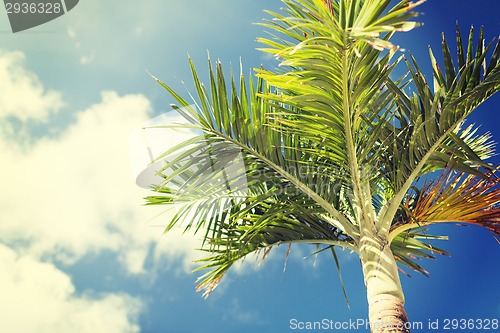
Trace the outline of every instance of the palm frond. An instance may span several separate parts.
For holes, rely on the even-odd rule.
[[[188,219],[186,230],[194,229],[194,233],[204,231],[204,249],[214,254],[205,260],[204,268],[213,267],[201,280],[200,287],[210,291],[232,264],[248,254],[276,244],[302,242],[329,244],[353,249],[358,232],[350,217],[352,213],[342,180],[346,177],[341,171],[311,155],[317,147],[312,144],[306,146],[299,136],[277,131],[271,125],[275,120],[267,115],[273,113],[278,106],[263,99],[260,94],[268,94],[271,88],[264,80],[258,79],[256,87],[251,80],[249,89],[242,74],[239,90],[233,78],[229,86],[232,92],[228,93],[221,64],[217,62],[215,72],[209,60],[210,74],[209,90],[200,82],[194,65],[190,61],[197,93],[196,104],[191,106],[168,86],[157,79],[177,100],[180,106],[174,108],[195,127],[204,132],[170,149],[157,158],[164,161],[164,167],[157,172],[165,180],[154,189],[158,194],[145,199],[150,204],[184,204],[167,226],[166,231]]]
[[[261,95],[265,99],[280,106],[270,115],[276,121],[270,125],[281,132],[299,136],[310,144],[323,147],[314,151],[313,160],[323,160],[343,171],[347,179],[346,185],[353,199],[355,220],[366,220],[374,223],[376,215],[368,198],[372,197],[371,189],[377,186],[373,182],[381,173],[370,163],[376,159],[374,147],[380,146],[379,134],[388,127],[396,106],[392,92],[387,89],[386,82],[399,61],[391,62],[398,49],[389,41],[395,31],[407,31],[419,24],[409,20],[419,14],[410,10],[422,2],[412,3],[404,0],[388,10],[390,1],[352,1],[328,2],[318,1],[284,1],[288,7],[285,11],[288,16],[270,12],[274,19],[262,25],[284,36],[259,40],[268,47],[262,50],[276,56],[285,70],[270,71],[258,70],[256,74],[278,89]]]
[[[209,60],[210,74],[210,96],[199,80],[194,65],[192,65],[193,77],[199,94],[198,99],[204,102],[199,106],[194,107],[178,95],[169,87],[157,79],[178,101],[183,108],[175,107],[178,112],[191,122],[199,127],[206,135],[198,141],[198,146],[187,152],[183,152],[182,156],[185,160],[183,164],[185,169],[192,168],[195,163],[188,163],[187,158],[194,152],[199,152],[202,156],[211,155],[208,159],[219,158],[218,154],[227,154],[227,145],[233,150],[240,150],[247,166],[263,167],[267,170],[272,170],[276,176],[293,185],[306,195],[314,199],[331,216],[349,228],[349,222],[345,215],[339,211],[326,200],[317,193],[315,188],[318,183],[328,184],[332,181],[323,182],[317,177],[311,178],[311,173],[301,173],[302,168],[298,160],[307,158],[307,154],[296,153],[302,148],[297,136],[285,135],[272,129],[266,115],[273,112],[274,106],[264,101],[257,93],[267,93],[270,89],[269,85],[261,78],[258,82],[258,87],[260,91],[256,91],[251,80],[250,99],[246,94],[246,86],[243,75],[241,79],[241,89],[239,95],[233,78],[232,83],[232,94],[227,94],[222,65],[218,62],[215,75]],[[181,162],[179,157],[173,162],[167,163],[164,169],[178,169],[177,163]],[[177,147],[172,148],[166,155],[170,155],[186,147],[182,144]],[[315,173],[320,177],[332,177],[333,173]],[[329,191],[330,195],[335,195],[336,191]],[[214,142],[223,144],[214,146]],[[247,125],[241,127],[240,122]],[[164,153],[160,158],[166,158]],[[245,105],[241,101],[248,101]],[[184,170],[176,171],[178,174]]]
[[[485,178],[465,173],[460,173],[447,168],[438,179],[426,183],[419,192],[410,195],[406,200],[406,206],[411,215],[408,215],[392,227],[389,239],[393,239],[403,231],[438,223],[464,223],[476,225],[486,228],[494,235],[496,239],[500,241],[500,187],[500,178],[496,175],[498,168],[491,177]]]
[[[401,265],[426,276],[429,276],[429,272],[416,262],[425,259],[435,259],[434,254],[445,255],[450,255],[445,251],[432,245],[430,241],[439,240],[447,240],[447,236],[430,235],[424,228],[417,228],[397,235],[391,242],[391,249],[397,261]],[[404,275],[410,276],[407,272],[400,268],[400,270]]]
[[[314,202],[308,201],[304,202],[302,197],[296,198],[291,196],[286,200],[278,195],[268,194],[265,199],[250,198],[244,202],[231,207],[228,219],[219,221],[217,231],[213,230],[214,236],[209,238],[209,247],[204,249],[212,255],[199,261],[204,264],[196,270],[208,270],[199,280],[198,290],[206,290],[204,295],[208,296],[215,288],[232,265],[249,254],[258,251],[269,252],[272,247],[284,244],[302,243],[317,244],[323,244],[342,247],[354,250],[356,245],[353,240],[334,227],[315,212],[318,208]]]
[[[457,68],[451,58],[448,45],[443,37],[444,73],[437,65],[431,51],[431,60],[434,69],[433,80],[435,84],[433,91],[413,57],[407,63],[416,90],[410,97],[394,84],[389,84],[389,88],[398,96],[398,106],[403,126],[393,135],[395,144],[389,145],[383,150],[390,159],[387,175],[394,186],[395,197],[386,208],[385,215],[381,217],[385,231],[390,224],[406,194],[416,179],[424,173],[447,166],[452,166],[462,171],[480,176],[487,177],[488,169],[492,166],[486,164],[482,159],[491,155],[488,144],[486,150],[479,142],[485,142],[485,136],[472,141],[469,135],[470,129],[461,132],[460,127],[469,114],[500,89],[500,63],[498,59],[500,50],[499,41],[484,45],[484,34],[482,30],[475,53],[472,43],[473,30],[470,31],[467,55],[463,55],[464,46],[457,26],[458,62],[462,67]],[[487,170],[479,170],[474,166],[484,166]]]

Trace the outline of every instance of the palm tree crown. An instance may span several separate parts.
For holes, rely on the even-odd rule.
[[[435,223],[456,222],[477,224],[489,229],[495,237],[500,238],[500,190],[498,186],[497,168],[485,161],[494,154],[490,134],[477,134],[474,126],[463,127],[466,116],[500,89],[499,41],[486,43],[482,29],[475,48],[472,28],[465,42],[457,26],[457,54],[452,56],[447,40],[442,40],[443,65],[439,66],[431,49],[430,56],[433,71],[430,85],[414,58],[390,42],[395,33],[412,30],[418,23],[411,21],[419,14],[412,9],[424,1],[414,3],[404,0],[391,7],[391,0],[284,0],[286,7],[282,13],[267,12],[272,18],[261,25],[276,34],[258,40],[265,46],[261,50],[275,56],[280,65],[277,69],[255,69],[256,80],[246,80],[243,75],[226,82],[222,65],[209,63],[209,83],[206,87],[199,80],[194,64],[190,61],[197,96],[191,104],[158,80],[180,104],[173,106],[201,134],[171,149],[160,157],[168,160],[160,173],[165,180],[153,189],[159,194],[146,198],[149,204],[184,204],[166,229],[189,217],[188,229],[204,233],[203,249],[210,254],[202,262],[199,288],[209,294],[232,265],[249,254],[283,244],[306,243],[321,245],[335,254],[335,247],[347,248],[360,254],[369,294],[380,294],[381,288],[370,289],[371,269],[380,269],[380,258],[388,258],[386,283],[393,285],[382,292],[403,299],[394,259],[402,265],[427,275],[426,270],[416,263],[416,259],[444,253],[426,240],[446,238],[427,234],[425,227]],[[407,74],[398,77],[396,68],[405,67]]]

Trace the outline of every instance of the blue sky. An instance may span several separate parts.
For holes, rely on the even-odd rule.
[[[350,301],[350,310],[346,306],[333,260],[329,255],[308,256],[315,249],[304,246],[293,248],[285,273],[283,269],[286,248],[278,249],[263,265],[253,259],[234,269],[206,301],[195,290],[196,274],[191,274],[192,261],[201,255],[193,249],[200,245],[196,237],[180,235],[179,229],[163,237],[161,227],[171,211],[157,217],[161,210],[141,206],[145,191],[135,186],[130,166],[127,142],[130,131],[155,116],[170,110],[171,97],[146,74],[146,69],[181,92],[191,85],[187,54],[195,60],[201,76],[205,77],[207,52],[238,70],[240,57],[247,70],[269,62],[269,58],[257,51],[256,37],[264,35],[262,28],[253,24],[265,16],[263,9],[279,10],[280,1],[200,1],[149,0],[140,2],[82,0],[71,12],[42,26],[12,35],[4,10],[0,15],[0,213],[0,331],[5,332],[213,332],[290,332],[289,320],[314,321],[327,318],[338,322],[367,318],[366,296],[359,261],[353,254],[340,252],[343,276]],[[424,322],[449,319],[485,319],[500,318],[499,245],[486,231],[473,227],[438,226],[433,232],[450,235],[450,240],[440,245],[453,255],[422,263],[431,273],[430,279],[414,274],[413,278],[402,277],[410,322]],[[457,19],[465,34],[469,26],[485,26],[487,41],[496,38],[500,31],[498,0],[430,0],[421,6],[423,27],[397,37],[397,42],[416,56],[428,71],[427,44],[438,50],[442,31],[452,40]],[[491,131],[496,142],[500,139],[498,94],[475,112],[468,121],[481,125],[481,131]],[[498,156],[491,161],[499,165]]]

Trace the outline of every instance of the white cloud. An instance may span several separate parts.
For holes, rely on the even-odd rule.
[[[0,196],[3,219],[1,227],[3,240],[30,240],[32,248],[42,253],[48,251],[57,252],[61,248],[76,256],[82,255],[89,250],[106,248],[117,250],[122,242],[124,235],[130,235],[126,227],[131,227],[137,210],[130,207],[135,203],[139,204],[134,197],[137,193],[132,186],[127,186],[129,181],[126,140],[128,130],[147,116],[150,107],[148,102],[143,96],[135,95],[120,97],[114,93],[109,92],[103,94],[101,102],[78,114],[77,121],[56,139],[41,139],[27,152],[16,150],[16,147],[2,142],[4,154],[0,157],[4,169],[0,179],[6,190]]]
[[[82,56],[80,58],[80,64],[82,65],[86,65],[92,63],[95,59],[95,50],[88,55]]]
[[[118,96],[115,92],[105,92],[101,102],[78,114],[76,123],[67,128],[57,139],[40,139],[26,152],[17,150],[14,146],[0,143],[1,148],[5,153],[0,158],[3,169],[0,180],[5,190],[0,195],[0,207],[2,211],[1,239],[10,242],[28,240],[28,251],[38,255],[51,254],[67,262],[77,259],[90,251],[110,250],[118,252],[129,270],[134,273],[141,273],[151,242],[159,241],[164,252],[177,256],[187,255],[186,260],[190,263],[193,256],[187,246],[197,247],[189,236],[179,241],[173,234],[161,238],[162,230],[147,223],[161,209],[142,206],[142,199],[148,192],[137,187],[134,183],[130,169],[127,137],[131,129],[146,120],[151,110],[149,102],[143,95]]]
[[[64,333],[68,332],[77,333],[128,333],[139,332],[137,321],[141,303],[136,299],[126,295],[110,294],[102,295],[97,299],[84,295],[75,295],[75,288],[68,276],[50,263],[42,263],[28,256],[18,256],[12,249],[0,244],[0,286],[1,290],[0,305],[0,311],[2,315],[0,322],[0,331],[5,332],[28,333],[36,332],[41,333]]]
[[[13,116],[22,121],[28,120],[45,121],[50,114],[59,111],[64,104],[60,93],[52,90],[45,91],[38,77],[24,68],[25,55],[20,52],[7,52],[0,50],[0,81],[2,84],[0,91],[0,118],[8,116]]]
[[[183,228],[174,228],[158,240],[154,255],[155,260],[158,264],[163,262],[167,264],[174,262],[173,259],[181,260],[182,266],[177,269],[177,273],[185,273],[190,271],[197,266],[194,261],[200,259],[207,254],[196,250],[201,247],[202,242],[199,236],[195,236],[189,233],[183,234]],[[162,228],[154,228],[157,230],[158,234],[162,232]]]
[[[144,273],[144,262],[152,243],[162,243],[156,251],[185,258],[187,269],[194,256],[195,241],[188,236],[179,242],[174,234],[162,237],[162,230],[151,225],[148,221],[165,208],[144,207],[142,198],[150,193],[137,187],[134,183],[130,169],[128,145],[128,135],[133,128],[139,126],[149,119],[152,111],[149,100],[141,94],[120,96],[114,92],[103,92],[101,101],[78,113],[75,122],[54,138],[34,138],[34,143],[27,149],[20,149],[15,142],[0,139],[0,166],[2,164],[0,202],[1,219],[0,228],[0,240],[9,244],[16,244],[16,250],[39,257],[47,255],[70,264],[90,252],[98,252],[106,249],[118,253],[120,258],[131,273]],[[32,101],[15,95],[1,95],[10,104],[12,98],[22,108]],[[19,66],[17,79],[24,81],[35,76]],[[56,108],[60,99],[51,99],[53,105],[46,104],[46,109]],[[32,90],[43,91],[43,86],[29,85]],[[168,221],[168,216],[161,216],[164,221]],[[22,54],[16,53],[15,57],[22,58]]]
[[[77,35],[76,30],[72,27],[68,27],[67,32],[67,34],[69,38],[74,39]]]

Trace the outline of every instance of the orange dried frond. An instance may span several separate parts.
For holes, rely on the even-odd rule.
[[[500,186],[500,178],[495,175],[496,170],[487,177],[483,178],[475,175],[460,173],[450,170],[445,170],[441,176],[436,180],[425,185],[416,199],[416,203],[412,211],[413,217],[415,221],[422,225],[443,222],[457,222],[475,224],[489,229],[495,236],[498,240],[500,237]]]

